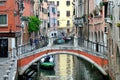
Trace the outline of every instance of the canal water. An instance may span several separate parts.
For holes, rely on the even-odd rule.
[[[41,68],[40,75],[40,79],[38,80],[109,80],[107,76],[102,75],[93,65],[82,59],[76,56],[69,55],[65,54],[61,54],[59,55],[55,55],[55,65],[54,70],[42,70]]]

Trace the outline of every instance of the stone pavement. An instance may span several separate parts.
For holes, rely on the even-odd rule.
[[[9,58],[0,58],[0,80],[14,80],[16,72],[16,68],[17,70],[16,66],[17,64],[15,59]],[[7,77],[8,78],[4,79],[5,75]]]
[[[6,75],[6,71],[7,71],[10,65],[9,60],[10,62],[10,58],[0,58],[0,80],[3,80],[3,76]]]

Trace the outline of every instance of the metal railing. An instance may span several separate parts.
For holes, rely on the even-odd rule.
[[[106,55],[108,50],[107,51],[107,46],[104,45],[97,42],[90,41],[86,40],[83,38],[78,37],[78,44],[79,46],[84,48],[94,53],[98,53],[101,54]]]
[[[32,43],[32,45],[29,43],[22,45],[21,45],[16,48],[14,48],[10,51],[8,52],[11,54],[10,57],[15,57],[20,55],[23,54],[36,50],[43,47],[47,46],[48,42],[47,40],[41,40],[36,43]]]
[[[30,43],[25,44],[17,47],[18,48],[11,49],[13,50],[8,52],[11,53],[11,57],[15,57],[20,55],[23,54],[29,53],[29,52],[37,50],[44,47],[54,49],[58,48],[61,49],[66,50],[71,49],[72,50],[77,49],[81,47],[82,49],[83,47],[86,52],[88,51],[92,53],[97,53],[98,55],[102,55],[103,57],[107,55],[106,52],[107,54],[107,46],[105,46],[102,44],[95,42],[86,40],[82,38],[78,37],[78,47],[74,47],[73,40],[75,39],[73,39],[68,43],[61,44],[56,46],[57,47],[53,47],[55,46],[53,43],[53,45],[49,47],[47,46],[48,44],[48,40],[42,40],[37,43],[38,44],[33,43],[33,45],[30,45]]]

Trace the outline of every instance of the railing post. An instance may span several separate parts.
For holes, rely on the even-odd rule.
[[[8,80],[8,75],[4,75],[3,77],[4,79],[2,80]]]
[[[74,36],[74,47],[78,47],[78,37],[76,36]]]
[[[49,41],[48,46],[52,46],[53,44],[53,38],[49,37]]]

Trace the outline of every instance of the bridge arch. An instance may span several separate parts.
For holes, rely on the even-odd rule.
[[[24,73],[27,68],[28,68],[34,63],[42,58],[50,55],[63,54],[68,54],[80,57],[81,58],[94,65],[103,75],[107,75],[107,74],[103,68],[94,61],[93,60],[89,58],[84,55],[80,54],[76,52],[66,51],[51,51],[53,52],[49,52],[45,54],[43,54],[40,56],[39,56],[26,65],[20,68],[19,71],[20,75]]]

